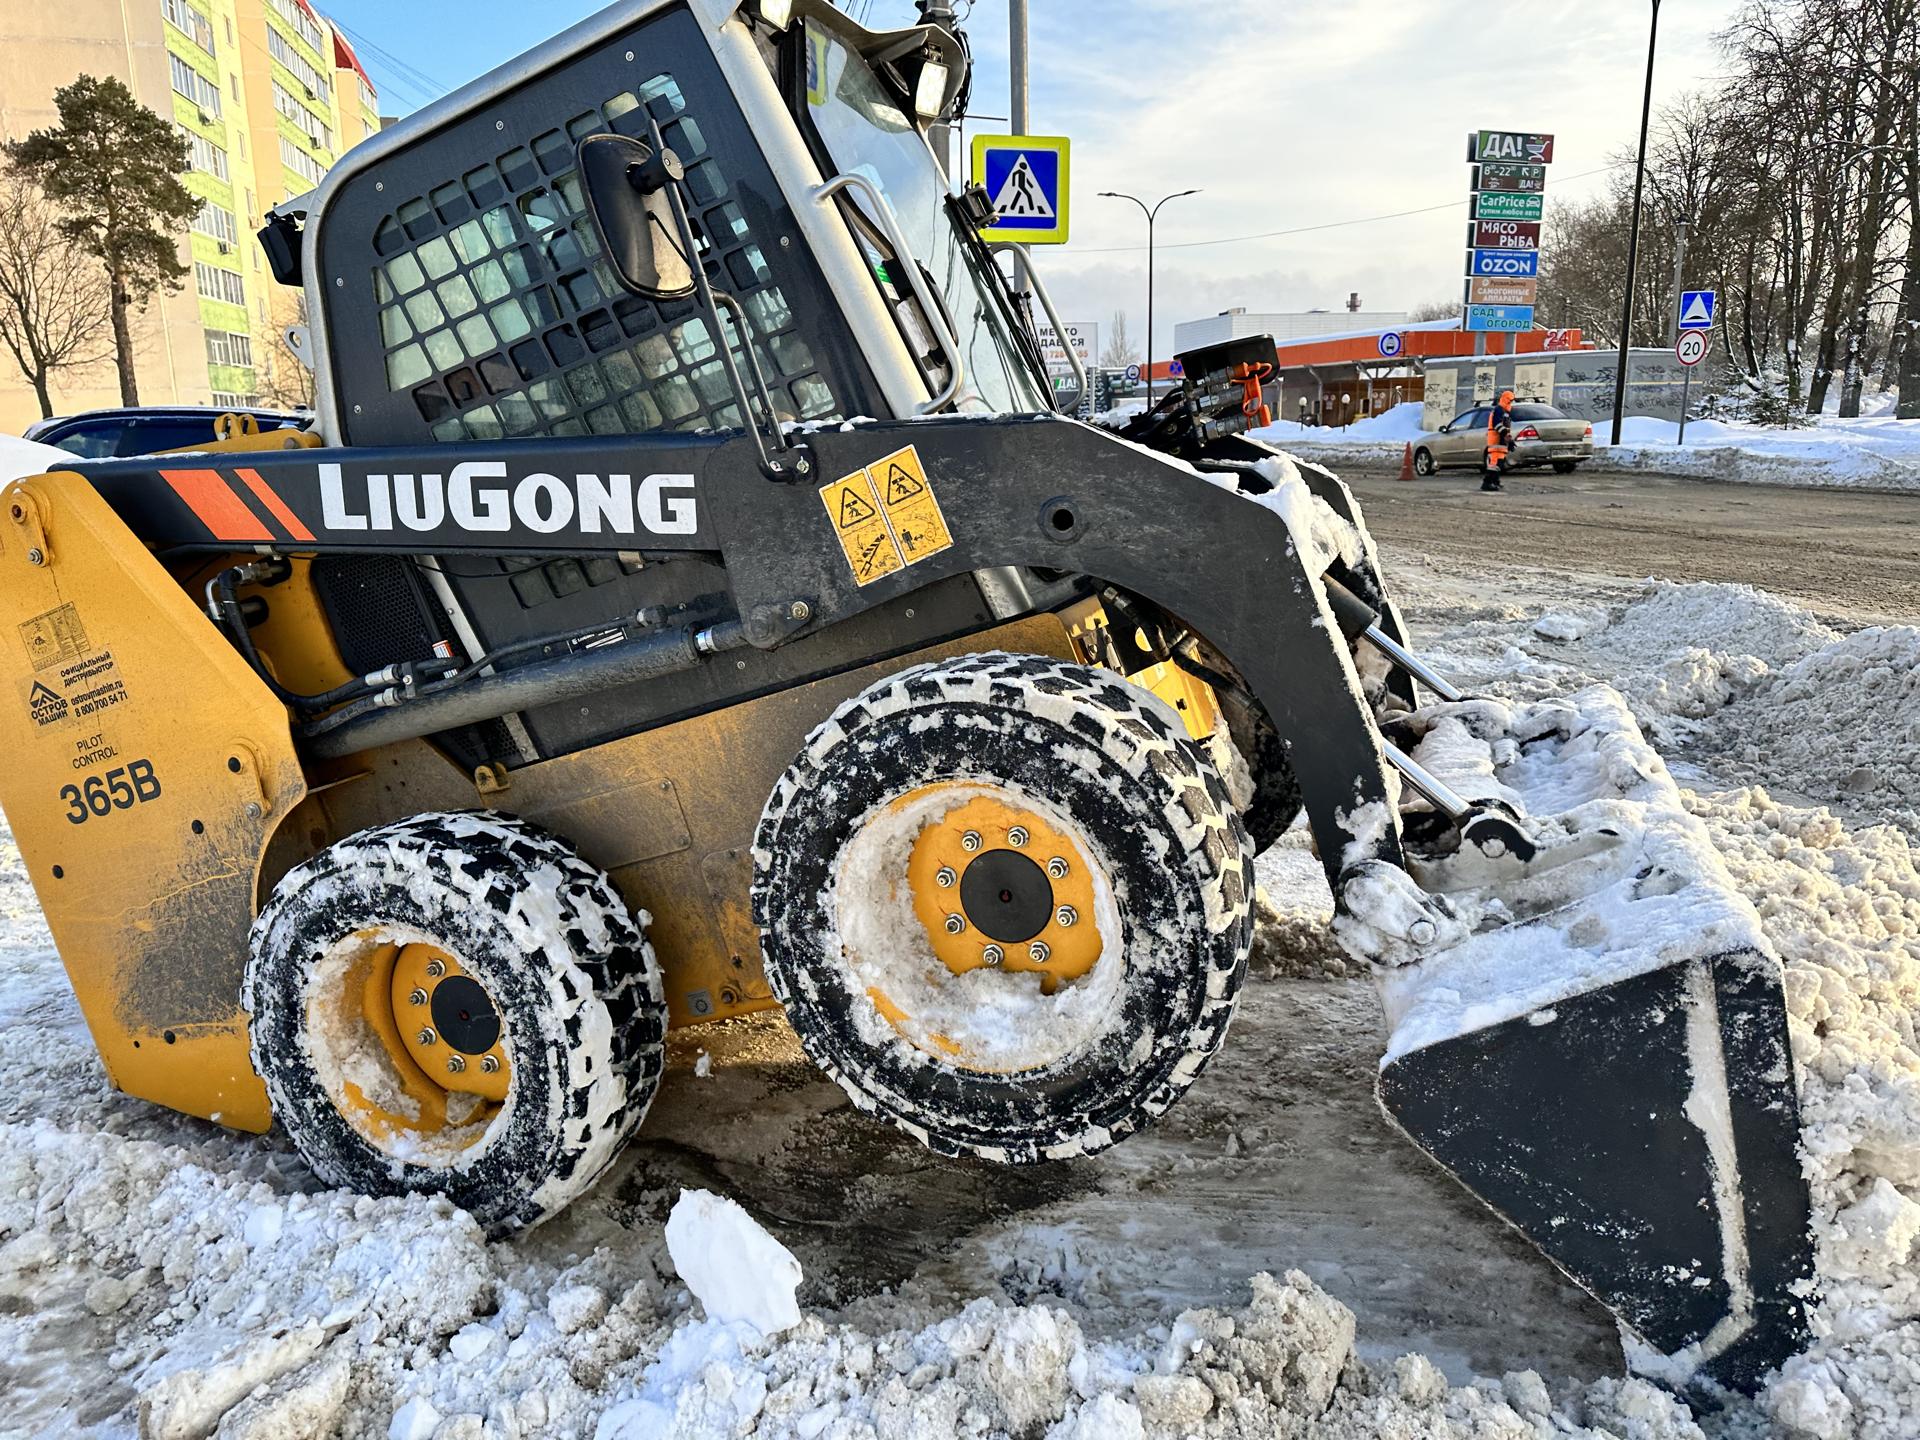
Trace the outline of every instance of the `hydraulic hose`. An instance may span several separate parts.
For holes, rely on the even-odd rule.
[[[400,697],[390,690],[360,700],[303,728],[312,753],[321,758],[339,758],[407,739],[418,738],[598,693],[696,667],[708,657],[746,645],[745,630],[737,621],[715,626],[648,632],[620,643],[573,651],[512,670],[431,685],[411,697]]]

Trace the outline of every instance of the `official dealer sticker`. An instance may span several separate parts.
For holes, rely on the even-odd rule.
[[[820,493],[857,585],[864,586],[951,547],[954,543],[932,485],[914,446],[908,446],[821,488]]]

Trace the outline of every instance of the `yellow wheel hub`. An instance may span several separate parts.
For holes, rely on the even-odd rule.
[[[318,1023],[360,1020],[375,1046],[361,1057],[367,1063],[344,1068],[335,1101],[342,1114],[371,1140],[386,1147],[398,1142],[416,1144],[436,1137],[458,1149],[476,1143],[507,1098],[512,1083],[505,1031],[490,996],[448,953],[428,944],[393,944],[368,935],[368,944],[347,968],[336,1016],[321,1018]]]
[[[912,847],[907,876],[915,914],[925,928],[936,956],[956,976],[982,967],[1041,974],[1044,992],[1051,995],[1061,982],[1077,980],[1091,970],[1101,953],[1102,941],[1096,915],[1093,870],[1087,851],[1073,836],[1032,810],[996,795],[975,795],[925,826]],[[944,786],[919,788],[895,802],[896,809],[912,805]]]

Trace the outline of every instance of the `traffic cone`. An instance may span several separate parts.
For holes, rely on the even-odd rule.
[[[1413,466],[1413,449],[1409,441],[1404,448],[1402,464],[1397,479],[1401,481],[1412,481],[1415,477]]]

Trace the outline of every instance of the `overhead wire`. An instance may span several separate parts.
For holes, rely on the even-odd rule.
[[[1183,242],[1158,242],[1154,248],[1159,251],[1240,243],[1372,223],[1455,209],[1470,202],[1463,199],[1390,213],[1288,228],[1252,234]],[[1073,247],[1072,254],[1082,255],[1146,251],[1145,244],[1107,247]],[[1632,166],[1635,161],[1625,160],[1562,178],[1564,183]]]

